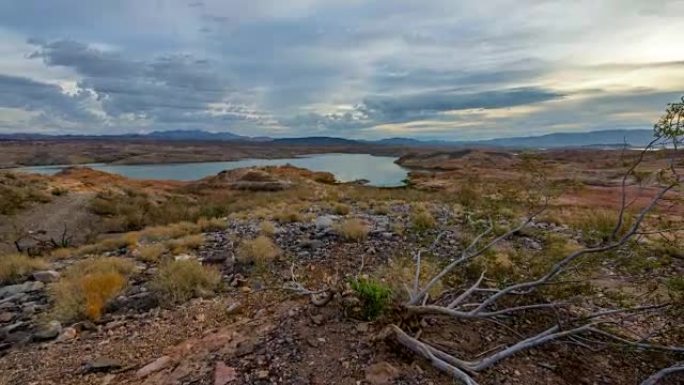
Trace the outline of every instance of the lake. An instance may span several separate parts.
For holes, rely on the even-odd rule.
[[[382,187],[394,187],[403,185],[407,175],[407,170],[394,163],[397,158],[362,154],[344,154],[330,153],[293,158],[279,159],[247,159],[232,161],[161,164],[130,165],[92,164],[83,165],[101,171],[122,175],[129,178],[139,179],[176,180],[186,181],[199,179],[208,176],[215,175],[224,170],[257,166],[275,166],[287,164],[316,171],[325,171],[333,173],[338,181],[347,182],[362,179],[368,180],[370,185]],[[13,169],[17,171],[52,175],[69,166],[36,166]]]

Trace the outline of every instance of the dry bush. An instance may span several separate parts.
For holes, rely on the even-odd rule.
[[[411,223],[413,228],[418,231],[423,231],[434,228],[437,224],[435,219],[431,213],[426,209],[417,208],[412,212],[411,219]]]
[[[280,223],[287,223],[302,222],[304,218],[300,212],[290,207],[288,207],[274,213],[274,219]]]
[[[255,238],[255,239],[243,241],[239,249],[239,254],[243,259],[257,263],[261,263],[262,264],[271,261],[281,254],[281,250],[273,242],[270,238],[262,235]]]
[[[19,279],[34,271],[47,268],[47,263],[42,259],[30,257],[24,254],[11,254],[0,256],[0,283],[4,284],[14,282]]]
[[[201,265],[198,261],[192,260],[180,260],[168,262],[162,265],[150,285],[158,297],[161,303],[168,304],[182,303],[194,297],[210,295],[220,288],[221,276],[219,271],[214,268]]]
[[[219,218],[214,218],[210,219],[204,218],[200,218],[197,223],[202,232],[211,232],[225,230],[227,226],[226,220]]]
[[[369,228],[365,222],[357,218],[348,219],[336,224],[335,229],[337,233],[345,239],[349,241],[359,241],[364,240],[368,236]]]
[[[336,203],[333,207],[333,212],[338,215],[347,215],[351,211],[350,206],[342,203]]]
[[[127,259],[112,257],[98,257],[76,263],[67,269],[60,280],[50,286],[50,294],[54,303],[53,312],[53,317],[63,321],[69,321],[86,318],[96,320],[100,318],[104,309],[109,301],[117,296],[125,287],[128,281],[128,277],[132,274],[135,268],[134,263]]]
[[[183,253],[188,251],[198,249],[204,242],[204,235],[200,234],[195,234],[193,235],[187,235],[180,238],[171,240],[166,242],[167,247],[175,254]]]
[[[53,250],[52,250],[49,255],[50,260],[51,259],[66,259],[76,254],[76,250],[75,250],[71,248],[58,248]]]
[[[377,215],[386,215],[390,212],[389,207],[386,203],[382,202],[373,202],[371,206],[372,206],[372,212]]]
[[[270,221],[264,221],[260,223],[259,229],[262,234],[268,236],[272,236],[276,233],[276,228],[274,224]]]
[[[167,251],[167,249],[165,245],[161,243],[154,244],[148,244],[140,246],[137,250],[138,252],[138,259],[145,262],[157,262],[160,258],[163,253]]]

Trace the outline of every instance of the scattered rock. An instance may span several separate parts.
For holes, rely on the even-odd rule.
[[[381,362],[372,365],[366,369],[366,381],[373,385],[390,385],[395,378],[399,376],[399,370],[390,364],[386,362]]]
[[[12,296],[18,294],[32,292],[40,290],[44,288],[45,284],[39,281],[28,281],[21,284],[10,285],[0,288],[0,298],[4,298]]]
[[[265,380],[269,378],[269,371],[267,370],[261,370],[257,372],[257,378],[261,380]]]
[[[60,321],[53,320],[46,325],[42,327],[36,332],[33,335],[33,339],[37,341],[41,341],[50,340],[58,337],[62,331],[62,327]]]
[[[38,271],[33,273],[33,276],[34,280],[41,282],[48,283],[57,281],[60,277],[60,275],[57,271],[51,270],[47,270],[43,271]]]
[[[318,314],[316,315],[312,315],[311,318],[312,321],[315,325],[319,325],[323,324],[325,320],[323,315]]]
[[[170,365],[172,361],[171,357],[167,356],[161,356],[154,361],[148,364],[140,369],[136,372],[136,378],[142,378],[146,377],[151,374],[159,371],[165,368]]]
[[[214,376],[214,385],[225,385],[236,380],[237,378],[237,373],[235,368],[227,366],[224,362],[219,361],[216,364]]]

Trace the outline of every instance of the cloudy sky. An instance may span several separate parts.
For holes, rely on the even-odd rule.
[[[675,101],[684,93],[684,0],[594,0],[554,1],[532,0],[401,0],[0,0],[0,132],[88,133],[147,132],[155,130],[194,129],[274,136],[328,135],[355,138],[407,137],[455,139],[474,139],[621,128],[649,128],[668,102]]]

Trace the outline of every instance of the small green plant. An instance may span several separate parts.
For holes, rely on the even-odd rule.
[[[373,320],[379,317],[387,308],[390,304],[392,296],[392,290],[388,285],[376,280],[365,278],[358,278],[360,279],[355,279],[350,282],[351,287],[356,293],[359,296],[363,306],[363,315],[366,320]]]

